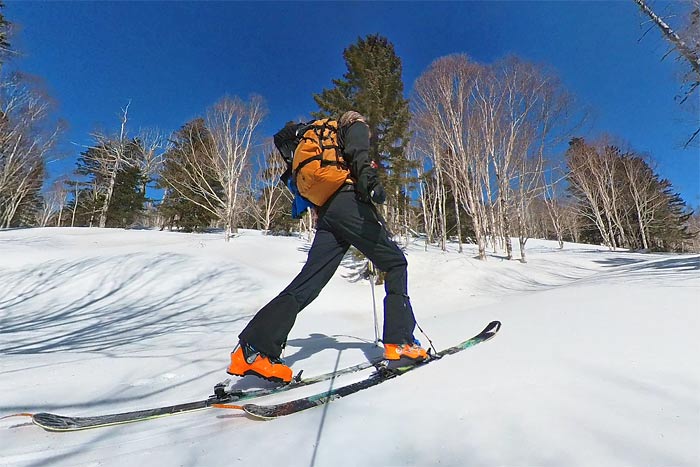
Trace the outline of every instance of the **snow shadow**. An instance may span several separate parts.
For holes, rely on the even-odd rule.
[[[685,280],[691,280],[698,279],[698,271],[700,271],[700,255],[695,256],[686,256],[674,257],[658,260],[651,259],[647,260],[640,260],[625,258],[607,258],[594,261],[612,270],[597,279],[602,280],[606,278],[618,278],[628,282],[634,282],[641,281],[647,283],[651,282],[679,284]]]
[[[228,326],[237,319],[219,307],[212,306],[225,292],[226,296],[249,292],[254,285],[234,266],[214,267],[201,271],[186,270],[187,258],[177,254],[132,254],[122,256],[50,261],[16,271],[0,271],[0,282],[6,289],[0,296],[0,354],[34,354],[71,351],[103,352],[127,345],[146,349],[148,341],[159,336],[200,327],[210,327],[224,324]],[[238,320],[244,318],[238,313]]]
[[[286,365],[290,366],[294,370],[295,365],[323,351],[330,350],[336,351],[337,357],[336,364],[333,371],[338,370],[339,359],[343,352],[350,350],[358,350],[362,351],[367,361],[373,361],[381,358],[383,351],[371,341],[351,336],[329,336],[324,334],[314,333],[305,338],[300,338],[288,340],[288,345],[300,349],[290,355],[285,355],[283,359]],[[257,388],[277,387],[277,383],[268,382],[260,378],[243,378],[235,380],[231,388],[238,390],[245,390]],[[338,340],[340,338],[351,339],[356,342]],[[356,361],[352,364],[360,363]]]
[[[292,339],[288,341],[288,345],[299,348],[297,352],[284,358],[286,364],[291,365],[309,358],[320,351],[327,350],[335,350],[339,354],[348,350],[361,350],[368,361],[374,360],[381,356],[382,352],[373,342],[358,338],[354,338],[357,342],[339,341],[337,336],[329,336],[324,334],[314,333],[305,338]],[[345,338],[351,336],[341,336]]]
[[[652,261],[640,258],[626,258],[622,257],[616,258],[606,258],[594,261],[597,263],[607,267],[613,267],[628,266],[630,270],[640,270],[649,271],[658,270],[662,271],[667,270],[672,271],[691,272],[700,270],[700,255],[696,256],[692,256],[674,257],[662,260]]]

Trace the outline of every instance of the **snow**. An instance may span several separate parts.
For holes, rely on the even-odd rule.
[[[493,340],[381,385],[315,409],[268,422],[254,420],[235,410],[212,409],[139,423],[71,433],[47,433],[20,416],[0,420],[0,466],[110,466],[137,465],[170,466],[278,465],[293,466],[428,466],[700,466],[700,357],[698,303],[700,296],[700,256],[611,252],[599,246],[568,244],[560,251],[553,242],[530,240],[527,265],[494,255],[484,262],[474,259],[476,249],[442,252],[417,241],[407,247],[411,295],[418,322],[439,349],[461,342],[497,318],[504,326]],[[220,235],[101,229],[44,229],[0,231],[0,415],[46,411],[68,415],[93,415],[149,408],[206,398],[216,383],[226,378],[224,369],[240,330],[260,307],[278,293],[302,267],[309,244],[298,237],[269,237],[247,230],[227,244]],[[349,257],[318,299],[300,315],[290,337],[285,357],[292,367],[310,376],[378,356],[382,351],[375,346],[370,285],[353,277],[358,264]],[[261,399],[262,403],[277,402],[325,389],[329,382]],[[245,378],[234,383],[239,389],[259,386],[259,379]],[[337,378],[336,387],[365,375]],[[382,290],[378,288],[377,306],[381,309]]]

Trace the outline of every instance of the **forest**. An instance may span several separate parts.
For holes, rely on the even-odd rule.
[[[437,57],[409,88],[402,80],[402,61],[389,38],[375,34],[359,38],[342,52],[348,72],[312,96],[319,109],[308,118],[337,117],[350,108],[366,116],[371,132],[371,158],[377,163],[388,197],[381,211],[389,230],[398,238],[416,239],[445,248],[448,242],[477,244],[480,260],[493,250],[526,263],[526,243],[530,237],[557,240],[562,249],[565,241],[605,245],[611,250],[700,252],[700,217],[658,172],[653,155],[636,151],[633,143],[603,132],[594,137],[582,136],[587,117],[587,107],[563,86],[553,69],[511,55],[490,63],[477,63],[464,53]],[[129,111],[139,102],[125,102],[111,128],[93,131],[90,145],[79,153],[74,171],[49,179],[46,165],[62,136],[64,123],[53,119],[52,100],[29,75],[1,70],[0,83],[0,229],[31,227],[157,228],[193,232],[221,229],[227,241],[235,237],[238,229],[258,229],[274,235],[313,230],[313,217],[310,213],[298,222],[291,219],[291,193],[279,179],[286,168],[269,135],[260,133],[261,124],[268,116],[265,96],[223,96],[171,134],[155,129],[133,128]],[[677,51],[687,57],[691,67],[679,85],[687,88],[686,100],[698,93],[698,7],[693,8],[686,26],[671,36],[659,25]],[[12,60],[11,22],[0,13],[0,63]],[[695,132],[688,144],[697,144]]]

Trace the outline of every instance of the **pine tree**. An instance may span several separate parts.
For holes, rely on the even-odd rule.
[[[683,251],[683,247],[684,243],[691,239],[695,234],[690,232],[688,222],[694,212],[687,208],[685,201],[681,198],[680,194],[675,192],[671,183],[664,179],[659,181],[659,191],[663,193],[666,202],[656,210],[654,217],[654,221],[650,227],[650,234],[653,248],[660,251]]]
[[[321,110],[314,115],[318,118],[329,116],[339,117],[346,110],[355,110],[364,115],[370,128],[370,157],[378,163],[380,175],[389,196],[389,204],[395,207],[403,205],[407,198],[406,188],[416,181],[409,177],[414,164],[406,158],[405,150],[408,139],[408,124],[410,118],[408,100],[403,97],[402,65],[401,60],[396,54],[392,43],[386,38],[379,35],[370,35],[345,49],[343,53],[348,72],[344,74],[342,79],[333,79],[334,89],[324,89],[321,93],[314,95],[314,99]]]
[[[621,247],[634,249],[645,247],[660,251],[681,251],[694,234],[689,232],[689,219],[692,213],[668,180],[661,179],[647,162],[633,152],[623,153],[617,147],[606,144],[588,144],[581,138],[573,138],[567,153],[569,191],[578,202],[578,212],[582,219],[581,240],[591,243],[610,242]]]
[[[7,20],[2,12],[0,12],[0,70],[2,67],[2,65],[7,57],[13,53],[9,39],[12,24]],[[5,8],[4,2],[0,1],[0,10]]]
[[[202,206],[204,203],[202,195],[194,192],[183,183],[179,183],[179,181],[188,179],[188,171],[194,170],[189,164],[187,154],[193,157],[200,157],[204,150],[202,145],[212,144],[210,136],[203,119],[199,118],[187,123],[173,135],[171,148],[164,156],[164,161],[158,186],[165,189],[165,195],[159,209],[160,214],[165,220],[165,226],[181,228],[185,231],[202,231],[210,226],[216,218],[211,212]],[[206,175],[209,183],[217,189],[223,190],[212,172]],[[166,178],[170,183],[166,182]]]
[[[120,170],[116,178],[113,196],[107,212],[107,217],[106,226],[126,228],[132,225],[137,220],[137,216],[142,212],[145,201],[146,201],[145,194],[142,190],[143,178],[139,167],[128,167]]]
[[[97,225],[97,221],[106,195],[108,179],[101,165],[100,154],[110,149],[106,147],[90,147],[79,156],[75,173],[85,179],[79,182],[71,182],[74,188],[76,183],[80,185],[78,192],[78,207],[74,204],[68,208],[76,211],[76,225],[91,226]],[[143,189],[144,179],[137,165],[125,165],[117,171],[111,200],[107,210],[106,227],[129,227],[142,211],[146,200]],[[127,157],[135,159],[140,149],[138,141],[132,140],[125,147]]]

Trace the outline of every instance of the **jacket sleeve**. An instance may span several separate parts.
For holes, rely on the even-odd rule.
[[[369,128],[364,122],[358,121],[349,126],[345,132],[343,140],[344,143],[343,156],[356,183],[356,190],[359,198],[365,201],[369,200],[369,194],[377,183],[378,179],[376,169],[372,168],[369,153]]]

